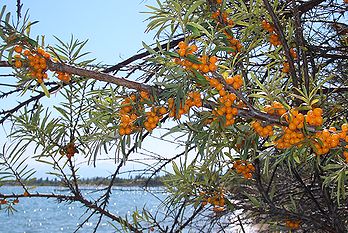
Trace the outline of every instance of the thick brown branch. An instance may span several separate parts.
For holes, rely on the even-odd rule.
[[[82,68],[77,67],[70,65],[48,61],[48,66],[51,71],[64,72],[66,73],[78,75],[78,76],[91,78],[97,80],[115,84],[121,86],[136,90],[141,91],[151,92],[152,87],[149,85],[144,84],[119,77],[112,75],[92,70],[89,70]]]

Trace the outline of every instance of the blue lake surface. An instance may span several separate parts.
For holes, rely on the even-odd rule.
[[[60,203],[53,199],[35,198],[21,198],[15,208],[18,211],[13,214],[8,215],[6,211],[0,210],[0,233],[45,233],[68,232],[74,232],[78,225],[84,221],[89,214],[84,215],[86,208],[77,202],[71,203],[64,202]],[[155,214],[160,207],[161,203],[168,195],[159,188],[153,190],[153,194],[134,187],[114,187],[108,207],[111,212],[122,217],[128,216],[130,219],[133,210],[140,210],[145,206],[151,213]],[[47,193],[68,194],[58,187],[38,187],[30,190],[31,193],[38,192]],[[103,218],[97,232],[102,233],[116,232],[115,230],[108,222],[109,218]],[[97,219],[97,215],[88,222],[78,232],[93,232]],[[0,192],[5,194],[12,193],[22,194],[24,190],[20,187],[4,187],[0,187]],[[97,198],[104,192],[93,192],[90,187],[82,191],[83,195],[93,198]]]

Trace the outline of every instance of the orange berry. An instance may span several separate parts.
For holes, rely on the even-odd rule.
[[[161,107],[159,110],[159,113],[162,115],[166,114],[167,110],[165,107]]]
[[[229,77],[226,79],[226,83],[230,85],[232,85],[234,81],[235,80],[231,77]]]
[[[295,48],[290,48],[290,54],[292,57],[292,58],[296,60],[297,58],[297,54],[295,50],[293,49]]]
[[[238,113],[238,109],[237,108],[233,108],[232,110],[232,114],[235,115],[239,114]]]
[[[289,129],[292,130],[296,130],[297,126],[293,123],[290,123],[289,125]]]
[[[315,108],[313,111],[314,115],[319,116],[321,116],[323,112],[324,111],[320,108]]]
[[[126,134],[126,132],[125,128],[120,128],[119,130],[119,134],[122,136]]]
[[[342,124],[341,128],[343,132],[348,132],[348,124],[347,123],[343,123],[345,124]]]
[[[30,55],[30,51],[29,50],[25,50],[23,53],[23,55],[27,56]]]
[[[2,199],[0,202],[0,204],[7,204],[7,200],[6,199]]]
[[[38,54],[43,55],[45,54],[45,52],[42,48],[38,48],[37,50]]]
[[[46,52],[43,54],[43,56],[44,58],[49,59],[50,59],[50,54]]]
[[[213,72],[217,70],[217,66],[215,64],[211,63],[209,65],[209,69],[212,73]]]
[[[16,60],[14,66],[17,68],[21,68],[22,66],[22,62],[20,60]]]
[[[209,58],[209,62],[212,63],[214,63],[214,65],[217,61],[218,60],[216,56],[213,56]]]
[[[197,46],[193,44],[193,45],[190,46],[190,50],[193,52],[195,52],[199,49],[198,48]]]
[[[19,45],[17,45],[14,47],[14,51],[18,53],[21,53],[22,51],[22,47]]]
[[[187,48],[187,44],[183,41],[181,41],[180,43],[179,41],[178,47],[182,49],[186,49]]]
[[[181,56],[181,57],[185,56],[186,52],[186,50],[184,49],[179,49],[178,52],[179,56]]]
[[[330,127],[329,130],[332,131],[336,132],[336,128],[334,127]]]
[[[130,133],[131,135],[132,129],[130,127],[126,127],[128,128],[125,128],[125,134],[129,135]]]
[[[209,72],[210,68],[209,70],[209,65],[204,65],[202,69],[202,72],[205,73]]]

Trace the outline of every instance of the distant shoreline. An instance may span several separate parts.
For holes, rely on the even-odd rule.
[[[163,181],[163,177],[155,177],[150,179],[136,176],[135,178],[128,178],[130,179],[122,178],[116,178],[115,183],[114,181],[113,187],[163,187],[164,185]],[[33,178],[23,182],[27,186],[49,186],[62,187],[66,187],[63,181],[57,179],[39,178]],[[78,184],[83,187],[108,187],[111,181],[111,180],[106,178],[100,177],[96,177],[92,178],[84,178],[78,180]],[[1,181],[0,186],[20,186],[20,183],[14,180],[8,181]]]

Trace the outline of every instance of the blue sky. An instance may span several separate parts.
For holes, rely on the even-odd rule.
[[[23,14],[28,8],[31,22],[37,20],[40,22],[31,28],[31,36],[41,35],[45,35],[46,44],[56,43],[53,35],[64,41],[68,41],[72,35],[80,40],[84,40],[89,39],[85,50],[91,52],[90,56],[105,64],[114,64],[138,52],[142,47],[142,41],[150,44],[154,42],[153,37],[154,33],[144,34],[147,22],[143,21],[149,16],[140,12],[148,10],[144,5],[156,5],[156,0],[143,0],[121,1],[110,0],[98,1],[67,0],[53,1],[47,1],[41,0],[29,1],[22,0],[23,6]],[[79,171],[82,177],[86,177],[106,175],[112,173],[116,166],[109,162],[100,162],[97,168],[92,169],[82,165]],[[151,139],[146,144],[147,149],[155,150],[156,153],[169,155],[175,154],[175,145],[165,144],[155,139]],[[16,1],[12,0],[2,0],[0,6],[7,5],[7,9],[12,12],[15,18]],[[37,177],[46,177],[47,167],[35,164],[38,171]],[[137,169],[141,167],[130,162],[126,169]],[[0,131],[0,144],[4,139],[4,133]],[[160,136],[160,130],[156,136]]]
[[[93,57],[107,64],[112,64],[137,52],[142,46],[142,41],[151,43],[153,38],[153,34],[144,34],[147,23],[143,21],[149,16],[139,12],[146,11],[145,5],[156,5],[156,0],[135,0],[127,1],[105,0],[101,1],[67,0],[54,1],[40,0],[29,1],[27,0],[22,0],[24,13],[29,7],[29,12],[31,21],[37,20],[40,22],[32,28],[32,35],[45,35],[47,43],[54,43],[53,34],[64,41],[69,40],[72,34],[77,38],[81,40],[90,39],[85,50],[93,52]],[[1,0],[1,5],[4,3],[11,12],[15,12],[16,6],[16,1],[12,0]]]

